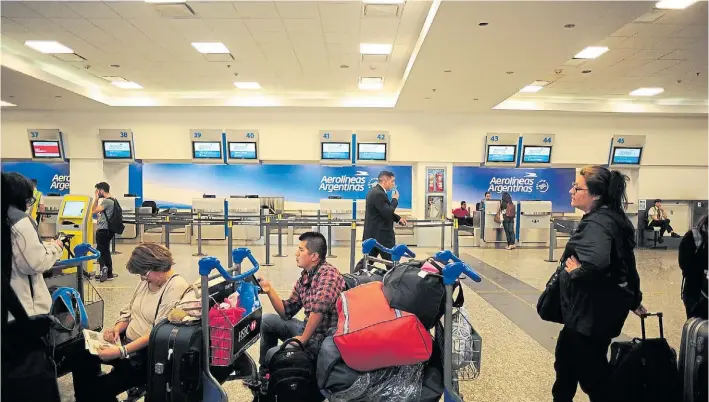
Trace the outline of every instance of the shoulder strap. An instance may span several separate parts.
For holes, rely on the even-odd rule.
[[[180,275],[178,274],[173,274],[167,281],[164,286],[160,296],[157,304],[153,323],[157,318],[160,308],[164,294],[166,291],[168,286],[172,279]]]
[[[695,251],[698,252],[701,247],[703,243],[703,239],[698,229],[694,228],[690,231],[692,232],[694,242],[696,249]]]

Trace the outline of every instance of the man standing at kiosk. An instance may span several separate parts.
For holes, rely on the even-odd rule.
[[[94,204],[92,208],[92,214],[98,214],[97,224],[96,239],[97,248],[100,253],[99,263],[101,268],[100,275],[100,282],[113,279],[119,275],[113,274],[111,252],[110,247],[111,241],[114,235],[109,229],[108,217],[114,215],[115,201],[111,196],[109,183],[104,182],[96,183],[95,190]]]
[[[373,238],[383,246],[390,248],[395,245],[395,235],[393,224],[396,222],[403,226],[407,225],[407,221],[395,213],[398,203],[399,194],[395,188],[395,177],[393,173],[389,171],[381,171],[378,177],[378,184],[373,187],[367,194],[366,199],[365,218],[363,240]],[[375,249],[369,254],[374,257],[381,254],[382,258],[390,261],[391,257],[388,253],[382,253]],[[391,202],[388,197],[387,192],[393,189]]]
[[[35,202],[30,211],[30,216],[34,219],[39,223],[40,221],[44,219],[44,215],[41,214],[45,211],[44,199],[43,201],[43,195],[37,188],[38,183],[37,179],[32,178],[31,181],[33,185],[33,195]]]

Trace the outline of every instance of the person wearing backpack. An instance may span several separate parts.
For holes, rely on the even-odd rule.
[[[119,204],[115,198],[111,197],[109,184],[105,182],[96,183],[95,189],[94,204],[92,208],[92,214],[98,214],[97,224],[96,239],[97,249],[101,254],[99,260],[101,269],[100,274],[100,282],[104,282],[115,278],[119,275],[113,273],[112,260],[110,246],[112,240],[116,233],[122,233],[122,229],[117,226],[122,226],[122,212]]]
[[[700,220],[696,227],[688,231],[681,240],[679,247],[678,260],[683,276],[681,296],[686,310],[687,318],[698,317],[706,320],[708,315],[708,305],[707,293],[708,281],[707,274],[709,267],[707,241],[707,225],[708,219],[706,214]]]
[[[504,249],[511,250],[517,247],[515,245],[516,242],[514,229],[516,213],[516,208],[511,196],[508,192],[502,192],[502,200],[500,206],[500,210],[498,214],[502,213],[502,223],[505,233],[508,246]]]

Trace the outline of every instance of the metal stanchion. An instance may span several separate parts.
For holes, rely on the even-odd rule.
[[[227,223],[227,249],[228,267],[231,269],[233,266],[233,257],[232,253],[233,247],[233,223],[230,219]],[[240,264],[238,270],[240,275]]]
[[[354,273],[355,263],[355,259],[356,237],[356,222],[353,221],[351,224],[350,248],[350,273]]]
[[[112,238],[111,245],[112,251],[111,249],[111,254],[113,255],[117,255],[122,254],[121,252],[117,251],[116,250],[116,234],[114,234]]]
[[[165,244],[166,248],[170,249],[170,235],[169,224],[170,218],[171,217],[167,216],[165,218],[165,222],[163,231],[165,238]]]
[[[194,253],[193,256],[206,256],[206,254],[202,253],[202,227],[201,216],[201,212],[197,212],[197,245],[198,249],[197,253]],[[231,268],[231,263],[230,266]]]
[[[445,219],[444,217],[441,221],[441,238],[440,249],[442,252],[445,248]]]
[[[266,262],[260,265],[267,266],[272,266],[275,264],[271,263],[270,257],[271,259],[270,250],[270,216],[267,216],[265,220],[265,248]]]
[[[554,258],[554,249],[556,246],[556,236],[555,223],[552,217],[550,220],[550,229],[549,248],[549,252],[548,259],[545,259],[545,261],[550,262],[557,262]]]
[[[453,253],[458,257],[460,257],[459,248],[459,224],[457,219],[453,219],[453,227],[452,225],[453,231],[452,239],[453,247]]]
[[[318,210],[317,213],[317,232],[320,233],[321,233],[321,224],[320,220],[321,210]]]
[[[332,254],[332,233],[333,229],[332,222],[332,215],[328,213],[328,225],[329,223],[328,230],[327,242],[328,246],[328,253],[327,258],[337,258],[337,256]]]
[[[277,229],[278,239],[277,245],[278,243],[278,254],[274,255],[274,257],[287,257],[287,255],[283,254],[282,243],[282,215],[278,214],[277,218],[278,220],[277,225],[278,225]],[[270,233],[269,236],[270,238]]]

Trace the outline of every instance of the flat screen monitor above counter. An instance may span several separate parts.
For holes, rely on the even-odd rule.
[[[59,141],[31,141],[31,146],[33,158],[60,158],[61,154]]]
[[[613,152],[611,164],[616,165],[639,165],[641,160],[642,148],[638,147],[615,147]]]
[[[131,145],[130,141],[103,141],[103,155],[105,159],[132,159],[132,154]]]
[[[253,160],[257,159],[257,147],[255,142],[228,142],[229,158],[232,159]]]
[[[516,157],[516,146],[512,145],[488,145],[487,156],[487,162],[514,162]]]
[[[193,149],[193,159],[222,159],[222,147],[221,142],[215,141],[192,141]]]
[[[550,163],[551,151],[551,146],[525,146],[523,147],[522,160],[523,163],[541,163],[545,164]]]
[[[387,161],[387,143],[357,143],[357,159],[367,161]]]
[[[321,160],[351,160],[351,143],[345,142],[321,142]]]

